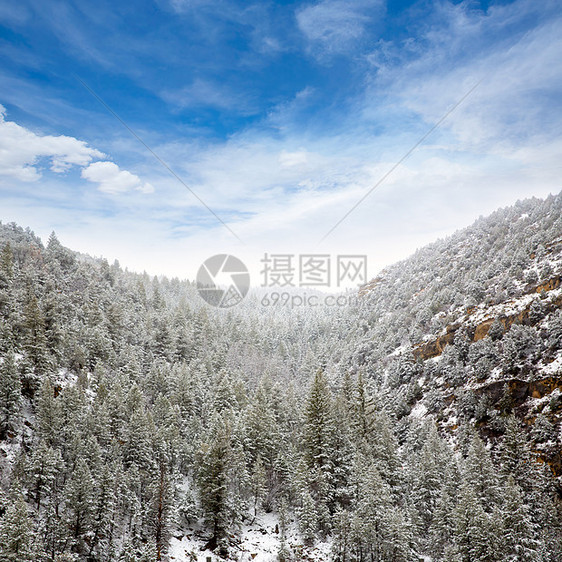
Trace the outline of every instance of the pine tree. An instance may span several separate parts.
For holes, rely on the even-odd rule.
[[[355,509],[352,520],[351,529],[351,538],[355,555],[360,560],[386,560],[386,553],[392,548],[393,534],[391,527],[391,511],[397,508],[392,506],[390,491],[388,486],[384,481],[376,467],[366,459],[358,458],[354,467],[354,482],[357,491],[354,500]]]
[[[152,437],[155,433],[155,429],[149,412],[144,411],[139,406],[133,413],[128,421],[126,433],[126,442],[124,448],[124,458],[126,465],[134,462],[140,470],[149,471],[154,470],[155,466],[153,452],[153,444]]]
[[[138,562],[137,553],[132,541],[127,541],[124,545],[120,553],[119,558],[119,562]]]
[[[45,319],[32,288],[28,290],[26,301],[24,305],[24,324],[25,332],[24,347],[27,353],[27,358],[34,373],[37,374],[43,374],[48,370],[50,363],[47,347],[47,341],[45,329]],[[35,391],[35,383],[31,381],[31,389]]]
[[[499,462],[502,473],[507,477],[510,473],[520,485],[527,485],[532,486],[532,482],[530,482],[531,472],[530,468],[532,460],[531,453],[526,437],[519,426],[519,423],[514,416],[510,416],[507,420],[505,426],[505,434],[499,448]]]
[[[156,476],[156,480],[152,487],[152,521],[154,541],[156,552],[156,560],[163,560],[167,549],[174,517],[175,488],[170,468],[169,460],[161,448],[158,454],[158,470]]]
[[[369,396],[362,373],[360,373],[357,380],[356,390],[352,398],[353,419],[356,431],[360,439],[370,442],[373,435],[374,427],[374,422],[375,406],[371,396]]]
[[[491,512],[494,506],[498,505],[500,498],[500,491],[497,476],[497,472],[492,463],[490,455],[481,439],[475,435],[469,448],[466,463],[465,476],[466,480],[478,497],[482,506],[487,512]]]
[[[101,542],[105,551],[112,547],[112,538],[111,534],[115,516],[116,502],[115,491],[116,493],[115,477],[108,465],[105,465],[98,479],[97,486],[97,496],[93,504],[92,519],[92,526],[94,533],[91,541],[90,556]]]
[[[278,511],[279,523],[279,530],[280,534],[279,547],[277,557],[278,562],[290,562],[292,559],[292,554],[287,542],[288,514],[287,500],[283,499],[280,502]]]
[[[14,257],[11,245],[9,241],[4,244],[0,253],[0,274],[3,275],[6,280],[7,281],[11,279],[13,275],[14,271]]]
[[[45,441],[40,441],[33,452],[29,461],[29,467],[26,475],[30,493],[30,495],[33,499],[38,512],[43,504],[56,500],[58,492],[59,478],[57,478],[63,470],[63,461],[61,457],[60,451],[53,449],[47,445]]]
[[[208,443],[202,443],[197,456],[197,466],[198,470],[197,479],[201,506],[206,520],[211,529],[212,534],[209,543],[211,550],[221,546],[225,536],[232,517],[229,493],[229,466],[232,453],[230,438],[231,431],[229,425],[218,417],[214,423],[213,433]]]
[[[339,510],[334,516],[334,527],[332,547],[332,557],[335,562],[346,562],[351,559],[351,519],[349,511],[345,510]]]
[[[13,255],[10,244],[8,241],[2,248],[0,252],[0,351],[6,351],[13,342],[13,334],[12,329],[14,317],[11,313],[13,308],[13,291],[11,290],[13,273]]]
[[[69,541],[69,535],[67,525],[62,518],[59,507],[59,503],[53,492],[50,496],[53,498],[48,504],[46,503],[39,514],[37,535],[40,537],[49,560],[66,559],[62,554]]]
[[[8,562],[35,562],[37,553],[34,545],[32,527],[26,504],[21,494],[18,494],[15,500],[8,508],[6,512],[0,521],[0,560]]]
[[[62,358],[61,351],[63,336],[63,331],[61,326],[62,310],[62,305],[60,297],[56,291],[54,283],[48,283],[46,290],[46,294],[44,298],[44,310],[45,332],[47,343],[47,348],[57,361]]]
[[[311,478],[311,491],[317,504],[318,525],[324,532],[329,531],[330,523],[330,512],[335,509],[334,501],[336,484],[335,480],[336,450],[334,446],[335,426],[333,415],[331,393],[322,371],[318,371],[315,376],[305,408],[305,422],[303,440],[304,456]]]
[[[437,557],[445,553],[448,547],[454,544],[453,533],[453,527],[451,523],[454,505],[454,501],[449,494],[445,485],[441,490],[441,494],[436,505],[429,532],[429,549],[432,555]]]
[[[387,531],[385,535],[382,550],[382,559],[394,562],[409,562],[412,558],[412,550],[411,545],[413,542],[413,534],[411,526],[400,508],[392,508],[387,510],[385,514]]]
[[[274,406],[271,386],[270,381],[262,379],[246,411],[245,420],[245,447],[249,452],[254,462],[259,455],[265,467],[272,468],[277,454],[280,436]]]
[[[260,456],[258,456],[252,467],[250,478],[250,482],[253,499],[254,518],[257,514],[258,507],[266,495],[267,489],[266,472]]]
[[[94,481],[86,462],[80,458],[65,491],[66,501],[68,509],[69,518],[68,522],[74,538],[77,539],[92,528],[92,516],[94,512],[95,504],[95,496]]]
[[[537,562],[545,560],[545,548],[540,538],[536,524],[533,520],[530,507],[526,502],[522,493],[512,476],[509,476],[503,491],[504,499],[502,511],[503,515],[503,525],[504,531],[501,549],[504,554],[506,562]]]
[[[263,472],[264,489],[259,501],[263,501],[264,509],[269,512],[273,507],[279,486],[278,459],[282,440],[280,424],[277,413],[276,404],[277,400],[274,396],[275,390],[268,378],[263,378],[245,410],[243,431],[244,435],[244,448],[250,456],[250,463],[254,468],[259,457]]]
[[[370,450],[372,456],[381,475],[389,485],[394,495],[396,500],[399,500],[404,482],[402,466],[402,463],[398,453],[399,447],[398,442],[391,425],[391,421],[388,415],[382,411],[373,416],[373,425]]]
[[[432,522],[433,514],[440,496],[442,487],[452,475],[450,464],[452,456],[447,446],[439,436],[434,426],[432,425],[421,450],[417,456],[415,467],[412,473],[412,489],[411,494],[413,502],[417,509],[422,523],[422,534],[426,535]]]
[[[55,391],[53,385],[49,379],[45,378],[42,383],[37,397],[36,395],[37,405],[37,434],[40,441],[44,441],[48,446],[55,446],[61,442],[62,436],[63,418],[60,406],[60,400],[54,397]]]
[[[76,259],[74,253],[63,246],[58,239],[54,231],[50,235],[47,243],[46,252],[47,256],[56,261],[64,272],[70,271],[76,263]]]
[[[349,488],[350,472],[353,462],[353,457],[355,450],[353,441],[352,420],[349,418],[353,410],[347,406],[347,402],[340,392],[333,402],[332,407],[332,417],[339,423],[334,423],[332,437],[332,478],[333,498],[329,507],[332,514],[336,512],[340,506],[348,506],[350,502],[350,498],[351,494]]]
[[[298,511],[299,526],[301,534],[306,544],[312,544],[316,536],[316,532],[318,528],[318,516],[316,504],[312,496],[307,489],[303,494],[300,507]]]
[[[453,513],[454,531],[455,542],[463,562],[483,562],[502,561],[502,550],[498,548],[498,540],[503,532],[493,524],[498,522],[492,515],[488,515],[482,507],[479,499],[468,483],[463,482],[459,496],[459,501]]]
[[[15,361],[14,353],[11,351],[4,356],[3,360],[0,364],[0,440],[4,439],[7,433],[16,429],[20,417],[22,401],[21,390],[21,384]]]
[[[316,468],[329,470],[330,464],[331,442],[333,431],[333,423],[331,408],[331,395],[324,375],[322,371],[318,371],[315,376],[310,392],[308,401],[306,405],[306,419],[304,441],[305,455],[308,465],[311,469]]]

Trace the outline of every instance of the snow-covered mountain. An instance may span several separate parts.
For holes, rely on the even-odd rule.
[[[559,195],[545,200],[528,200],[499,211],[451,237],[421,249],[412,257],[385,270],[362,290],[366,302],[362,317],[367,329],[356,363],[368,365],[382,385],[391,389],[398,416],[406,410],[436,416],[442,429],[455,436],[460,420],[470,420],[493,444],[501,432],[497,427],[503,415],[513,413],[524,423],[541,461],[546,461],[558,477],[562,475],[560,422],[562,413],[562,199]]]
[[[207,307],[191,282],[133,273],[64,248],[53,234],[45,246],[29,229],[0,224],[0,560],[68,561],[231,560],[448,561],[562,560],[561,474],[562,358],[562,194],[543,200],[528,200],[504,209],[390,267],[362,289],[356,306],[304,309],[260,306],[260,295],[250,293],[239,306],[226,310]]]

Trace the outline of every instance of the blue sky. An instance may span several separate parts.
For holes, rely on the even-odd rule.
[[[203,259],[215,253],[231,252],[256,265],[265,252],[368,253],[371,274],[424,244],[469,224],[480,215],[529,196],[560,192],[562,109],[562,7],[557,0],[528,0],[479,2],[352,0],[303,2],[164,0],[129,2],[24,0],[0,5],[0,104],[4,107],[0,127],[0,219],[29,226],[44,238],[54,228],[62,242],[73,248],[120,261],[132,269],[192,277]],[[443,122],[325,241],[320,239],[395,163],[477,83],[477,87]],[[80,82],[84,82],[237,233],[233,237]]]

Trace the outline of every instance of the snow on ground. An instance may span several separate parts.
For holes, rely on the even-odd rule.
[[[20,449],[20,443],[4,442],[0,446],[0,457],[6,458],[7,466],[11,466],[15,461],[17,455]]]
[[[490,306],[485,303],[481,303],[473,309],[471,313],[467,315],[465,306],[461,306],[451,312],[448,325],[460,323],[474,328],[485,321],[494,319],[501,316],[510,317],[514,316],[520,313],[534,301],[541,298],[538,293],[531,292],[498,304]],[[562,288],[549,291],[547,299],[553,300],[562,294]],[[423,337],[420,343],[425,343],[435,339],[435,334],[428,332]],[[447,334],[448,326],[444,326],[438,333],[439,337]],[[390,355],[398,355],[397,349]]]
[[[562,353],[559,353],[555,360],[547,364],[540,369],[541,374],[547,375],[554,375],[558,374],[562,372]]]
[[[552,400],[556,400],[562,393],[557,387],[552,393],[544,395],[542,398],[533,398],[531,397],[527,400],[530,408],[530,413],[537,413],[542,411]]]
[[[501,379],[503,375],[503,371],[501,367],[498,366],[493,369],[490,373],[487,379],[486,384],[497,381]]]
[[[480,304],[467,319],[469,325],[476,326],[486,320],[493,319],[500,316],[513,316],[521,312],[534,300],[540,298],[537,293],[529,293],[508,301],[503,302],[493,306],[487,306],[484,304]]]
[[[230,549],[230,560],[235,560],[239,562],[276,562],[280,544],[279,522],[276,514],[259,514],[251,524],[247,524],[242,527],[240,537],[240,542]],[[178,562],[207,562],[209,558],[213,562],[225,560],[208,550],[201,550],[204,546],[206,540],[191,531],[182,537],[173,537],[171,541],[168,554],[171,561]],[[304,559],[317,562],[326,562],[330,557],[331,542],[318,542],[309,547],[304,545],[299,535],[296,522],[292,520],[287,531],[286,544],[293,552],[296,559]]]
[[[411,345],[407,344],[403,344],[393,350],[389,355],[389,357],[398,357],[405,353],[409,353],[411,350]]]
[[[423,418],[427,412],[427,408],[420,400],[411,411],[410,416],[414,418]]]
[[[60,368],[57,372],[52,378],[51,380],[54,385],[62,389],[75,384],[78,378],[76,374],[71,372],[64,368]]]
[[[170,561],[185,562],[190,562],[201,561],[206,562],[209,556],[213,562],[217,560],[212,552],[207,550],[200,550],[202,543],[193,538],[193,534],[189,534],[180,538],[173,537],[170,542],[170,545],[168,551],[168,557]]]
[[[256,519],[253,524],[245,526],[242,530],[242,541],[240,545],[241,556],[240,561],[253,560],[257,562],[267,562],[276,560],[280,542],[280,536],[278,526],[278,518],[273,514],[264,514]]]

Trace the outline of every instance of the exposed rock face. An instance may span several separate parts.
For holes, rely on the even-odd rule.
[[[531,381],[529,384],[529,394],[534,398],[541,398],[551,393],[555,390],[558,389],[562,390],[562,378],[553,376],[541,380]]]
[[[556,276],[551,279],[540,284],[535,288],[535,292],[539,293],[543,292],[547,292],[556,289],[560,287],[561,281],[561,276]]]
[[[446,327],[446,333],[435,340],[418,346],[413,349],[414,358],[424,360],[438,356],[441,354],[446,346],[454,341],[455,334],[460,325],[450,325]]]
[[[525,381],[517,378],[507,379],[492,382],[488,384],[484,384],[474,389],[475,394],[480,395],[487,395],[493,404],[497,404],[504,396],[507,391],[512,407],[515,408],[520,406],[525,402],[528,397],[541,398],[552,393],[556,389],[562,390],[562,378],[553,376],[542,379],[531,381]]]
[[[507,406],[513,410],[518,410],[524,421],[528,426],[533,427],[536,415],[528,413],[528,409],[525,405],[528,398],[542,398],[549,395],[556,389],[562,390],[562,377],[551,376],[540,380],[526,381],[515,378],[492,382],[478,387],[473,390],[478,397],[486,396],[495,409],[501,410]],[[562,451],[557,446],[540,448],[534,451],[537,455],[540,462],[547,463],[556,476],[562,476]],[[492,440],[498,436],[493,428],[483,422],[480,426],[480,431]],[[554,416],[556,412],[552,412],[551,421],[555,422]]]
[[[494,322],[494,319],[488,319],[483,322],[477,326],[474,332],[473,341],[478,341],[484,338],[487,334],[491,326]]]
[[[551,376],[539,378],[535,380],[526,380],[525,373],[520,373],[517,377],[496,380],[476,386],[471,389],[478,398],[486,397],[492,409],[500,413],[513,412],[532,430],[537,413],[532,410],[532,400],[547,397],[557,390],[562,391],[562,373],[555,373]],[[413,352],[415,359],[426,360],[441,355],[446,346],[454,342],[456,332],[463,326],[470,342],[476,342],[486,337],[494,322],[499,322],[506,333],[514,323],[532,326],[542,321],[531,314],[531,308],[535,299],[521,310],[510,315],[486,318],[475,325],[469,321],[476,312],[476,307],[467,308],[464,321],[448,325],[444,333],[432,340],[414,347]],[[562,477],[562,450],[557,446],[546,443],[535,444],[537,460],[547,464],[556,476]],[[557,275],[546,281],[527,287],[525,294],[542,294],[558,289],[561,285],[561,276]],[[500,436],[493,424],[489,424],[487,418],[480,421],[477,425],[481,434],[493,441]],[[543,300],[545,312],[552,312],[562,307],[562,295],[555,295]],[[560,406],[543,409],[542,413],[556,426],[559,422],[562,409],[562,399]],[[454,391],[447,403],[456,399],[456,391]]]
[[[426,360],[440,355],[446,346],[454,341],[455,332],[460,326],[460,324],[453,324],[446,327],[446,333],[432,341],[414,347],[413,352],[416,359]],[[529,316],[530,304],[520,312],[514,315],[499,317],[497,319],[503,326],[505,332],[515,323],[530,325],[534,325]],[[468,331],[468,336],[472,342],[479,341],[485,337],[496,318],[488,318],[480,323],[474,328]],[[526,294],[548,292],[559,288],[561,284],[561,276],[556,276],[550,279],[530,288]],[[558,308],[562,307],[562,295],[551,302],[550,308]],[[474,307],[467,309],[467,316],[470,316],[474,311]]]
[[[360,290],[374,313],[368,316],[364,330],[369,342],[356,354],[362,364],[383,359],[382,367],[373,376],[389,375],[388,380],[397,399],[392,405],[398,417],[408,411],[413,418],[432,418],[442,431],[455,435],[462,422],[474,426],[491,447],[497,447],[503,439],[504,417],[513,415],[519,422],[539,460],[549,465],[559,478],[562,500],[562,381],[561,316],[558,312],[562,307],[562,206],[547,208],[548,221],[535,212],[506,215],[447,241],[417,252],[412,258],[385,270]],[[450,343],[456,347],[436,362]],[[396,328],[394,332],[385,332],[386,322]],[[374,350],[378,338],[386,344]],[[415,334],[417,346],[407,341]]]

